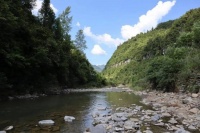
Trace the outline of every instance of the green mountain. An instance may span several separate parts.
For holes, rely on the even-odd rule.
[[[188,90],[193,91],[198,91],[200,87],[200,14],[200,8],[189,11],[178,19],[165,22],[158,25],[157,28],[151,30],[146,33],[141,33],[125,42],[119,46],[110,59],[107,63],[104,70],[103,69],[102,75],[107,78],[109,82],[116,84],[123,84],[131,86],[136,89],[141,89],[150,88],[159,90],[170,91]]]
[[[95,71],[100,72],[102,72],[105,67],[105,65],[92,65]]]

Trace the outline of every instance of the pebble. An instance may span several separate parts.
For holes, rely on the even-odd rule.
[[[193,108],[189,110],[190,112],[195,114],[198,113],[199,109],[195,108]]]

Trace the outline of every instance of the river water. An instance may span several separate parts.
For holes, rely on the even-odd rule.
[[[80,92],[78,93],[71,93],[63,95],[51,96],[45,97],[41,97],[37,99],[19,100],[15,100],[3,103],[0,103],[0,131],[4,129],[7,126],[13,125],[14,127],[13,133],[17,132],[26,133],[42,133],[53,132],[48,129],[44,130],[41,130],[38,125],[38,121],[48,119],[53,119],[55,122],[55,127],[53,131],[57,133],[80,133],[84,132],[86,128],[91,128],[93,120],[91,113],[98,112],[102,114],[108,112],[98,110],[99,107],[105,107],[114,109],[118,107],[127,107],[133,104],[141,105],[145,108],[149,108],[142,105],[139,101],[141,100],[140,97],[128,92]],[[67,122],[69,123],[64,122],[64,115],[73,116],[76,118],[73,122]]]

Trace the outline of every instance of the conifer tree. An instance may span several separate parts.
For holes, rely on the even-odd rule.
[[[77,49],[78,49],[83,52],[83,50],[85,50],[87,48],[86,43],[85,37],[83,33],[83,30],[79,30],[76,35],[76,39],[75,39],[74,43]]]
[[[42,6],[40,10],[39,11],[39,17],[43,26],[48,28],[51,29],[52,29],[55,19],[55,14],[53,10],[50,6],[50,0],[44,0],[42,4]]]

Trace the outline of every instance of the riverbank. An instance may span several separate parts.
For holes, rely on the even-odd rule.
[[[153,108],[145,110],[142,106],[140,106],[133,104],[128,107],[119,107],[111,113],[107,115],[102,116],[101,114],[95,113],[93,115],[94,119],[93,124],[96,125],[92,130],[91,128],[91,133],[101,129],[102,133],[108,133],[112,132],[127,133],[131,132],[144,133],[162,133],[160,132],[169,133],[200,133],[200,94],[182,93],[165,93],[154,91],[148,92],[145,91],[141,92],[133,92],[142,97],[142,104],[148,105]]]
[[[150,92],[142,91],[144,92],[136,92],[136,94],[141,96],[142,97],[143,97],[142,103],[147,104],[145,105],[150,105],[156,110],[161,112],[162,113],[169,113],[176,121],[180,122],[180,124],[184,125],[185,128],[191,131],[199,130],[200,132],[200,93],[196,94],[197,93],[164,93],[156,91],[152,91]]]
[[[13,96],[8,96],[7,100],[8,98],[8,100],[21,99],[36,99],[40,97],[43,97],[51,95],[59,95],[71,93],[87,92],[134,92],[131,89],[123,87],[108,87],[106,88],[93,88],[87,89],[83,88],[73,89],[75,88],[66,89],[60,90],[62,89],[54,89],[45,94],[36,94],[38,93],[32,94],[19,95]]]

